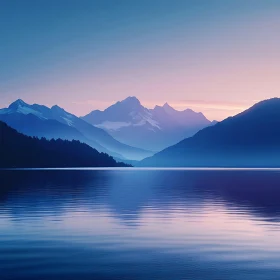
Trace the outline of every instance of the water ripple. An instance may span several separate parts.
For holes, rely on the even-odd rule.
[[[252,170],[179,170],[105,170],[10,170],[0,171],[2,183],[0,194],[0,263],[1,279],[153,279],[280,279],[280,203],[280,172],[265,170],[260,171]]]

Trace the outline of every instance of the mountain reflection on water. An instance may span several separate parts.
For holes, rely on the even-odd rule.
[[[60,279],[65,276],[68,280],[80,278],[89,279],[206,279],[238,279],[279,279],[280,273],[280,234],[279,229],[280,207],[280,171],[228,170],[142,170],[125,169],[121,170],[44,170],[0,171],[1,180],[0,203],[0,270],[5,279]]]

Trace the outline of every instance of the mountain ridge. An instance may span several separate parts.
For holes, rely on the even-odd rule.
[[[100,153],[96,150],[85,144],[75,140],[70,141],[58,139],[59,140],[47,140],[44,138],[40,139],[28,136],[18,132],[14,129],[10,127],[4,122],[0,121],[0,168],[39,168],[62,167],[124,167],[129,165],[116,162],[112,157],[104,153]]]
[[[142,166],[175,166],[198,167],[263,167],[280,166],[280,136],[280,98],[272,98],[258,103],[233,117],[229,117],[213,126],[205,128],[196,133],[193,137],[188,138],[160,152],[149,158],[144,159],[140,164]]]
[[[68,132],[67,137],[68,140],[76,139],[86,143],[102,152],[108,153],[118,158],[131,159],[135,159],[140,160],[153,153],[123,144],[115,139],[106,132],[100,128],[93,126],[74,115],[66,111],[57,105],[55,105],[50,108],[46,106],[37,104],[30,105],[20,99],[10,104],[9,108],[0,109],[0,120],[4,120],[11,126],[31,136],[35,136],[53,138],[51,135],[52,131],[50,123],[50,120],[54,120],[65,126],[64,127],[60,126],[62,130],[60,134],[58,130],[55,137],[65,139],[64,134],[66,130]],[[38,132],[38,127],[32,131],[32,124],[31,122],[28,128],[28,124],[25,120],[30,114],[41,120],[42,128],[47,124],[49,125],[47,130]],[[22,118],[16,118],[15,115],[21,114]],[[73,136],[70,135],[70,129],[73,133]]]
[[[130,96],[123,100],[116,102],[104,110],[93,110],[88,114],[81,118],[93,125],[101,128],[105,130],[116,139],[126,144],[154,151],[158,151],[176,143],[183,139],[192,135],[201,129],[212,124],[201,112],[197,113],[190,109],[178,111],[173,108],[167,103],[162,106],[156,105],[153,109],[149,109],[143,106],[139,100],[134,96]]]

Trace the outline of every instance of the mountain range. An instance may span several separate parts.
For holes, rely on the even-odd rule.
[[[271,99],[262,101],[234,117],[230,117],[210,127],[205,128],[196,133],[193,137],[188,138],[160,152],[149,158],[144,159],[140,164],[142,166],[172,166],[195,167],[280,167],[280,98],[273,98]]]
[[[46,150],[50,150],[50,154],[61,165],[66,165],[67,153],[69,153],[68,161],[76,157],[77,161],[73,166],[77,164],[99,164],[86,160],[77,154],[87,152],[91,155],[101,159],[98,155],[98,151],[92,152],[92,147],[96,148],[99,152],[110,151],[110,155],[122,156],[132,154],[131,158],[123,160],[137,166],[190,167],[280,167],[280,98],[272,98],[258,103],[241,113],[215,124],[207,122],[208,126],[182,141],[138,162],[132,157],[145,158],[144,153],[151,155],[152,153],[142,149],[132,147],[116,140],[104,130],[89,123],[57,106],[49,108],[45,106],[36,104],[30,105],[21,100],[14,101],[9,107],[0,110],[0,119],[9,125],[28,136],[22,135],[8,127],[1,122],[1,154],[2,162],[8,158],[10,153],[15,162],[23,164],[20,159],[16,160],[22,154],[28,163],[28,153],[24,154],[23,148],[34,158],[37,152],[50,164],[50,159],[46,155]],[[99,122],[107,119],[111,126],[130,116],[131,123],[126,127],[130,127],[133,134],[138,132],[139,141],[150,141],[147,135],[150,127],[161,127],[153,130],[155,134],[172,124],[160,117],[155,123],[156,116],[155,112],[163,112],[164,116],[174,114],[178,124],[182,114],[188,114],[189,110],[178,112],[166,104],[162,107],[158,106],[151,110],[144,108],[136,98],[131,97],[119,102],[102,112],[97,114],[96,119],[100,113]],[[191,112],[191,116],[197,116],[197,121],[193,118],[189,123],[196,124],[206,120],[202,114]],[[46,137],[42,141],[27,136]],[[107,115],[103,120],[104,112],[108,114],[113,111],[111,118]],[[6,146],[10,141],[14,146],[14,152],[11,146]],[[71,139],[80,140],[75,142],[63,141]],[[118,120],[113,118],[118,116],[117,111],[121,112]],[[62,155],[61,162],[55,154]],[[139,112],[131,117],[130,112]],[[5,134],[14,136],[8,139]],[[61,140],[47,141],[52,138]],[[109,161],[112,167],[115,161]],[[59,148],[63,151],[63,155],[59,152]],[[45,149],[44,153],[38,147]],[[79,141],[86,143],[82,145]],[[28,142],[27,146],[22,145]],[[31,149],[34,144],[34,151]],[[140,126],[142,130],[137,130]],[[146,121],[142,122],[144,117]],[[180,117],[176,118],[179,113]],[[35,159],[32,164],[36,163]]]
[[[182,111],[177,111],[167,104],[150,109],[145,108],[136,97],[129,97],[124,100],[116,103],[103,111],[92,111],[90,114],[80,118],[66,111],[62,108],[56,105],[49,107],[37,104],[29,104],[20,99],[12,103],[6,108],[0,109],[0,119],[16,130],[28,136],[44,137],[48,139],[78,140],[85,143],[101,152],[107,153],[118,160],[127,161],[141,160],[154,154],[154,151],[158,151],[176,143],[185,138],[192,135],[200,129],[213,124],[201,113],[197,113],[189,109]]]
[[[74,140],[71,141],[58,139],[59,140],[46,140],[45,138],[39,139],[24,135],[11,128],[4,122],[0,121],[0,168],[45,167],[109,167],[128,166],[124,164],[116,162],[113,158],[106,154],[101,153],[87,145]]]
[[[187,137],[192,136],[201,129],[205,127],[210,126],[216,123],[208,120],[202,113],[198,113],[188,109],[181,111],[176,110],[166,103],[162,106],[156,106],[152,109],[145,108],[136,97],[129,97],[124,100],[117,102],[103,111],[95,110],[81,118],[89,123],[106,131],[117,140],[128,145],[152,151],[159,151],[169,146],[177,143]]]
[[[56,105],[50,108],[43,105],[36,104],[30,105],[19,99],[12,103],[8,108],[0,109],[0,119],[16,130],[26,135],[30,136],[45,137],[48,139],[57,139],[78,140],[85,143],[101,152],[103,152],[113,156],[118,159],[139,160],[152,155],[152,152],[129,146],[118,141],[102,129],[92,125]]]

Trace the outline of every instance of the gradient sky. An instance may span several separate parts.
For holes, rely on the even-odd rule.
[[[117,101],[130,96],[137,96],[146,107],[152,107],[156,104],[161,105],[166,102],[178,109],[192,108],[197,111],[201,111],[210,119],[220,120],[241,111],[256,102],[260,100],[280,95],[280,0],[74,0],[0,0],[0,107],[4,107],[19,97],[29,103],[39,103],[49,105],[57,104],[78,115],[84,115],[94,109],[102,109]]]

